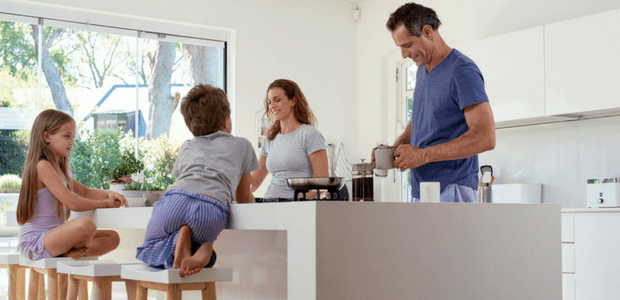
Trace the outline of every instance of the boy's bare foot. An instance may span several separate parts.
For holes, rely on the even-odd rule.
[[[191,238],[192,232],[188,225],[183,225],[179,231],[179,234],[177,238],[177,242],[175,246],[175,254],[173,262],[173,268],[180,269],[182,265],[182,261],[186,258],[192,256],[191,250],[191,246],[192,242]]]
[[[182,262],[179,272],[179,276],[183,277],[187,275],[191,275],[199,272],[203,268],[210,262],[213,249],[211,245],[203,244],[193,256],[185,258]],[[205,245],[209,245],[206,248]]]

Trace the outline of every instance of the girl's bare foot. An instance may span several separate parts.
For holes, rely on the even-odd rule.
[[[88,256],[88,248],[84,247],[80,247],[82,248],[74,248],[64,254],[65,257],[69,257],[74,259],[75,260],[81,259],[82,258]]]
[[[187,275],[191,275],[199,272],[203,268],[210,262],[213,249],[211,245],[207,244],[203,244],[193,256],[185,258],[182,262],[179,272],[179,276],[183,277]]]
[[[191,238],[192,232],[188,225],[183,225],[179,231],[179,234],[177,238],[177,242],[175,246],[175,254],[173,262],[173,268],[180,269],[182,265],[182,261],[186,258],[191,256],[191,246],[192,242]]]

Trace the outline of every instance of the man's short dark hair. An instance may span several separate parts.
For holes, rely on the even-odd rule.
[[[212,133],[217,131],[223,129],[226,117],[229,117],[231,112],[229,102],[225,93],[223,90],[206,84],[198,84],[191,89],[182,101],[180,109],[186,124],[190,131],[195,136],[200,136]]]
[[[414,3],[407,3],[398,8],[396,11],[391,14],[386,26],[392,33],[403,24],[410,34],[419,37],[421,36],[422,29],[425,25],[429,25],[436,32],[441,23],[433,9]]]

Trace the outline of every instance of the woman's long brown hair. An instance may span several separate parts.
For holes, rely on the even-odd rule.
[[[310,108],[306,99],[298,85],[293,81],[285,79],[277,79],[268,86],[267,95],[264,102],[265,110],[264,116],[268,117],[272,124],[268,131],[267,138],[272,141],[280,131],[281,129],[280,121],[275,120],[269,108],[268,99],[268,91],[274,88],[281,88],[286,96],[294,103],[293,108],[294,116],[300,123],[315,126],[317,122],[315,116]]]
[[[62,126],[70,122],[75,122],[73,118],[66,113],[52,109],[48,109],[40,113],[35,120],[32,129],[28,149],[28,153],[24,168],[16,215],[18,224],[22,225],[27,222],[33,217],[35,210],[37,198],[37,182],[38,178],[37,169],[37,163],[41,160],[46,160],[53,164],[53,162],[58,161],[58,165],[54,165],[59,176],[66,181],[70,190],[72,190],[71,178],[69,168],[69,157],[57,157],[44,139],[44,133],[47,132],[52,135],[56,133]],[[66,220],[69,216],[61,202],[56,200],[56,211],[59,218]]]

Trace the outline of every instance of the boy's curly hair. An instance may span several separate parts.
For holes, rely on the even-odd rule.
[[[231,110],[226,94],[222,89],[206,84],[198,84],[191,89],[182,101],[180,109],[186,124],[190,131],[195,136],[200,136],[209,134],[221,130],[224,126],[225,119],[230,116]]]

